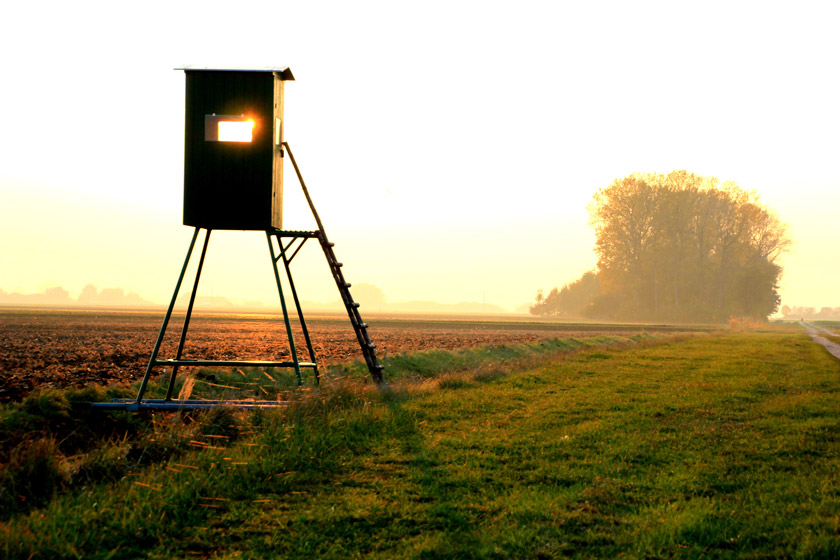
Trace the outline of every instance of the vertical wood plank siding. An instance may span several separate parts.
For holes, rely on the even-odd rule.
[[[186,85],[184,204],[183,220],[185,225],[216,229],[262,230],[282,227],[282,160],[278,167],[279,151],[274,144],[275,105],[277,101],[277,88],[274,81],[280,81],[272,72],[200,71],[186,70]],[[205,115],[214,114],[221,115],[246,115],[255,119],[252,143],[204,141]],[[281,86],[279,108],[282,112],[282,90]]]

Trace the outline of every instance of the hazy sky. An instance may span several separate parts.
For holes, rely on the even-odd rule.
[[[531,301],[537,291],[572,281],[596,264],[586,207],[596,189],[630,173],[686,169],[755,189],[789,226],[796,246],[783,260],[782,304],[839,306],[840,155],[840,38],[837,2],[458,2],[205,1],[199,2],[17,2],[2,9],[0,48],[3,53],[0,140],[0,289],[32,293],[59,284],[76,296],[86,283],[135,291],[150,301],[168,302],[192,232],[182,224],[184,73],[172,69],[183,65],[290,66],[297,80],[286,85],[285,131],[350,282],[375,284],[392,300],[490,301],[509,308]],[[256,232],[215,232],[199,293],[277,301],[264,236]],[[295,261],[296,280],[304,299],[328,301],[338,296],[319,249],[314,244]],[[287,165],[285,225],[290,229],[314,228]]]

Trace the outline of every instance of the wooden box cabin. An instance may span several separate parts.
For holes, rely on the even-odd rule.
[[[283,175],[283,140],[284,81],[295,80],[289,67],[255,68],[203,68],[183,67],[186,77],[184,191],[183,224],[208,229],[253,230],[282,229]]]

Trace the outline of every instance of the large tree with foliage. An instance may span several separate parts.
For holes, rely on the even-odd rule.
[[[589,207],[590,221],[595,230],[601,292],[586,310],[593,317],[618,319],[700,321],[721,321],[733,316],[765,318],[778,308],[777,286],[781,271],[776,258],[790,245],[785,226],[762,204],[755,193],[742,190],[732,182],[720,183],[716,178],[702,177],[683,170],[666,174],[635,174],[619,179],[596,193]]]

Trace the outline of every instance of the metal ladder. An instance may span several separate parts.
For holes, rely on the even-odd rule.
[[[368,325],[362,320],[359,310],[360,304],[354,301],[349,290],[351,284],[345,281],[342,269],[343,264],[336,259],[333,248],[335,243],[329,242],[324,232],[320,229],[318,237],[335,281],[355,332],[369,371],[377,385],[384,381],[382,373],[384,366],[379,363],[375,353],[376,344],[372,342],[367,331]]]
[[[293,166],[305,197],[318,227],[316,234],[322,248],[337,287],[340,293],[370,373],[375,383],[380,384],[384,382],[383,370],[384,366],[379,363],[375,352],[376,344],[372,342],[368,333],[368,325],[363,321],[359,311],[360,304],[354,301],[349,289],[352,285],[345,280],[342,269],[343,263],[337,260],[333,249],[335,244],[329,241],[322,223],[312,201],[296,161],[288,143],[282,142]]]

